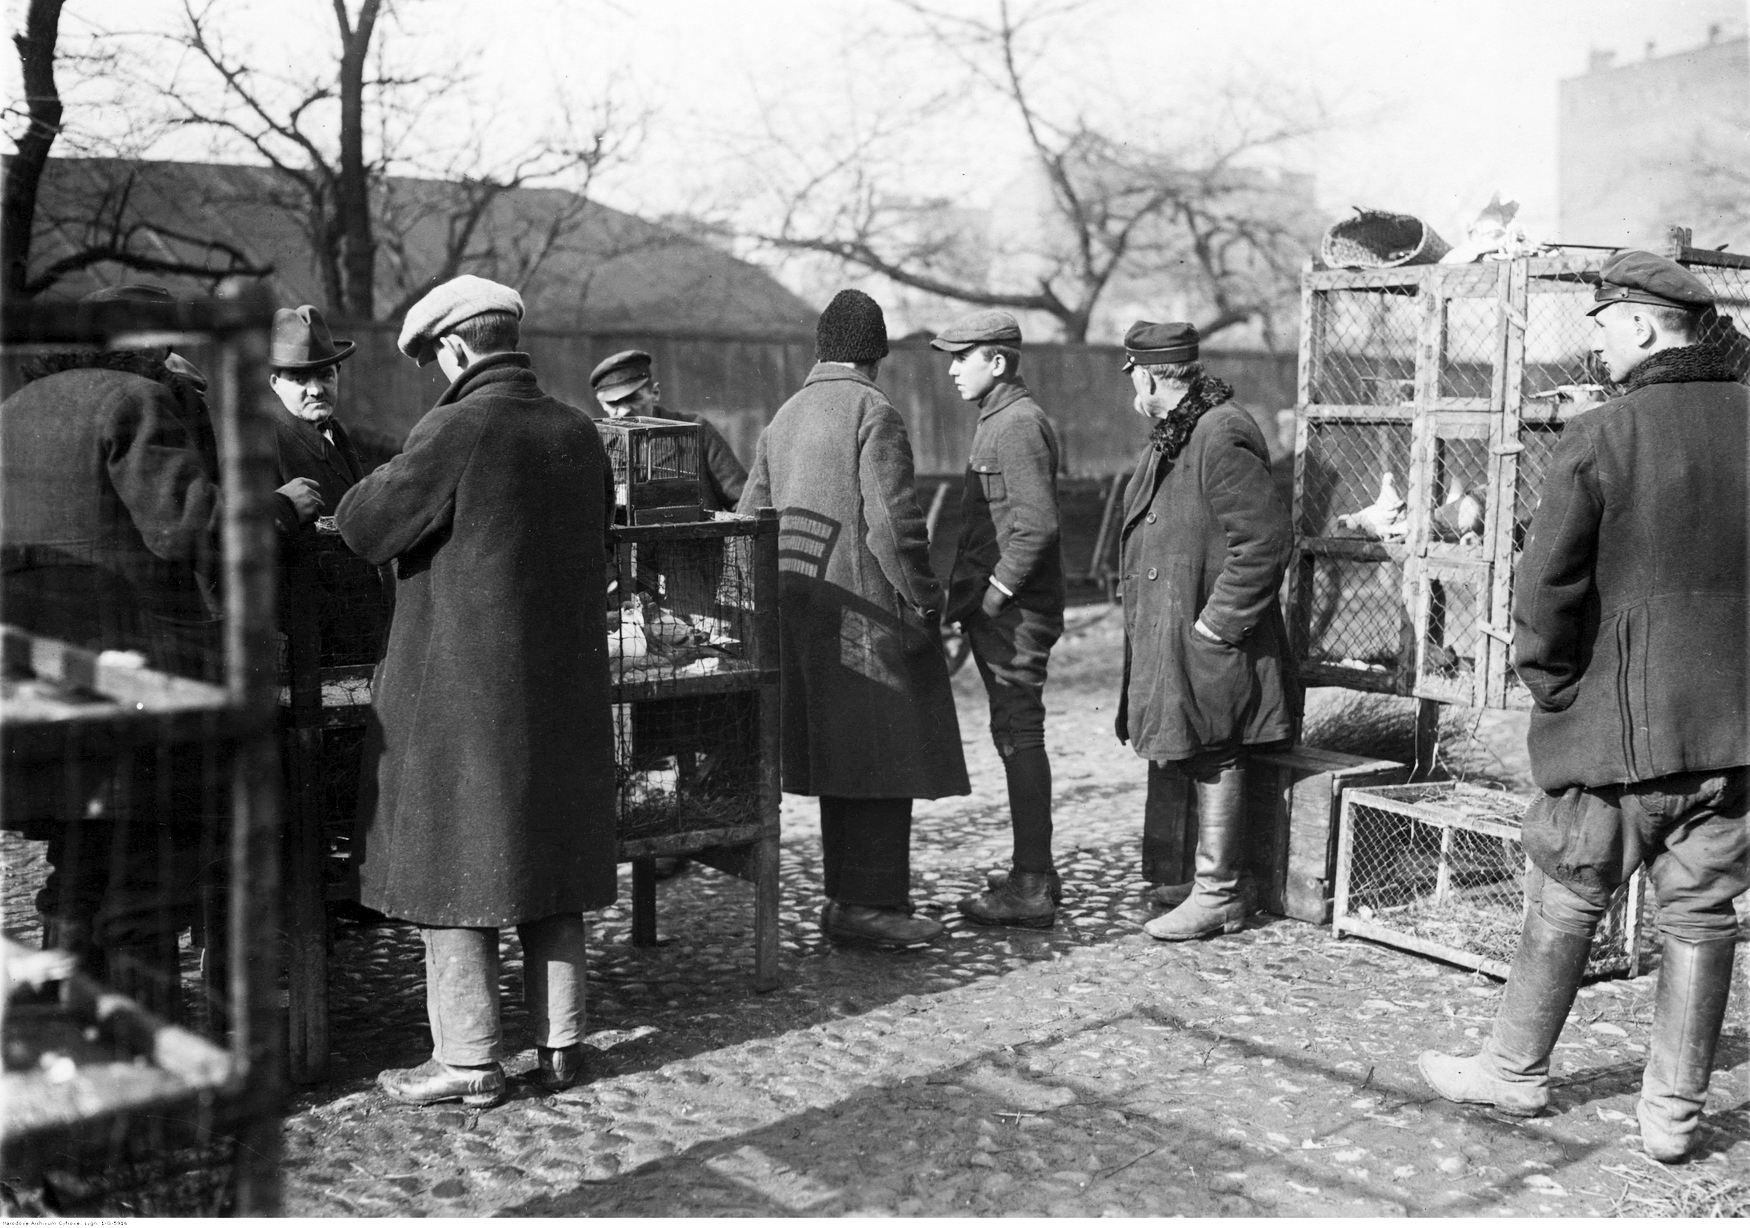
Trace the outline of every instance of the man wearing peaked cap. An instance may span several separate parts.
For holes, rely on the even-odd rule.
[[[1029,392],[1019,370],[1022,334],[1014,317],[1003,310],[980,310],[956,318],[930,344],[952,355],[949,370],[962,400],[976,405],[979,414],[961,498],[961,528],[944,620],[959,623],[967,637],[989,699],[991,734],[1005,766],[1014,851],[1010,870],[991,873],[987,890],[959,901],[959,911],[978,924],[1051,927],[1062,888],[1052,858],[1052,773],[1045,743],[1044,691],[1050,650],[1062,634],[1065,597],[1056,477],[1061,455],[1054,427]]]
[[[1198,331],[1189,323],[1136,322],[1125,335],[1125,363],[1136,395],[1133,408],[1152,422],[1151,434],[1127,487],[1120,541],[1126,660],[1115,729],[1149,763],[1144,816],[1143,867],[1154,902],[1171,908],[1144,928],[1156,940],[1181,941],[1238,930],[1249,910],[1238,876],[1245,854],[1245,779],[1249,754],[1291,736],[1296,679],[1277,595],[1293,548],[1290,517],[1272,480],[1268,448],[1253,416],[1232,403],[1232,389],[1200,365]]]
[[[422,927],[434,1053],[421,1067],[381,1072],[379,1084],[396,1099],[421,1104],[452,1100],[485,1107],[505,1098],[498,976],[499,928],[517,926],[525,954],[525,992],[538,1059],[532,1078],[543,1092],[561,1091],[579,1078],[584,1023],[585,913],[615,900],[613,735],[607,652],[606,571],[615,488],[597,426],[582,412],[544,394],[519,343],[520,298],[507,287],[468,276],[439,287],[412,308],[401,336],[404,353],[436,362],[451,384],[410,434],[403,452],[354,486],[340,502],[336,523],[347,544],[369,562],[397,566],[396,604],[387,653],[376,675],[360,807],[361,903]]]
[[[661,385],[653,375],[651,354],[635,349],[618,352],[599,362],[589,377],[598,402],[610,418],[641,417],[695,423],[699,428],[706,473],[705,511],[730,510],[737,505],[748,473],[718,430],[700,415],[671,409],[660,403]]]
[[[1676,263],[1648,252],[1628,250],[1604,263],[1593,309],[1594,348],[1621,394],[1567,423],[1549,465],[1514,584],[1514,665],[1535,703],[1527,739],[1534,781],[1542,791],[1523,819],[1527,901],[1522,934],[1491,1037],[1476,1056],[1423,1053],[1420,1070],[1439,1095],[1529,1116],[1549,1103],[1550,1057],[1584,974],[1594,933],[1618,889],[1643,864],[1658,898],[1662,951],[1638,1114],[1643,1147],[1654,1159],[1671,1162],[1690,1152],[1709,1086],[1712,1062],[1726,1010],[1739,927],[1732,900],[1750,888],[1750,560],[1750,396],[1718,349],[1696,341],[1697,315],[1713,303],[1705,283]]]
[[[913,801],[969,792],[954,700],[938,636],[942,589],[931,568],[925,519],[916,499],[913,459],[904,421],[874,379],[888,349],[884,313],[870,296],[849,288],[836,295],[817,322],[817,364],[761,434],[739,512],[774,506],[780,517],[781,704],[782,780],[784,790],[819,797],[825,902],[820,927],[829,940],[892,949],[923,946],[942,935],[941,923],[912,914],[910,848]]]

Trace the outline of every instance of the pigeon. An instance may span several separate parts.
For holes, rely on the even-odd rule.
[[[1408,526],[1405,501],[1396,488],[1393,474],[1388,471],[1383,474],[1379,495],[1375,503],[1355,513],[1337,516],[1338,527],[1361,531],[1379,540],[1401,539],[1407,536]]]
[[[1485,521],[1485,507],[1483,494],[1468,491],[1462,481],[1455,479],[1449,484],[1446,501],[1432,513],[1432,522],[1437,536],[1442,540],[1459,542],[1468,545],[1478,543]]]

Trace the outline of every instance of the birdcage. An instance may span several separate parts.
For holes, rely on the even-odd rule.
[[[1526,904],[1523,887],[1527,864],[1520,840],[1525,798],[1460,781],[1350,789],[1342,796],[1332,933],[1352,934],[1505,978],[1519,943]],[[1612,903],[1596,933],[1587,966],[1588,976],[1640,974],[1648,925],[1643,874],[1639,870]]]
[[[700,521],[704,502],[703,443],[698,424],[650,417],[627,417],[596,420],[613,467],[616,493],[616,520],[626,524],[659,524]]]
[[[1297,554],[1290,571],[1287,611],[1305,681],[1477,706],[1527,706],[1529,698],[1510,670],[1510,617],[1514,571],[1562,426],[1605,396],[1590,352],[1589,306],[1605,251],[1566,252],[1468,265],[1419,265],[1363,270],[1317,269],[1305,274],[1294,495]],[[1750,367],[1750,258],[1682,246],[1675,257],[1715,290],[1719,303],[1710,338],[1734,353],[1741,379]]]
[[[0,409],[6,489],[4,675],[0,721],[7,889],[4,1104],[0,1144],[9,1192],[54,1188],[69,1214],[274,1213],[278,1204],[281,1027],[278,983],[280,776],[275,733],[271,423],[264,411],[270,302],[251,299],[223,303],[5,304],[0,323],[8,397]],[[163,364],[169,349],[208,373],[205,391]],[[110,450],[102,472],[89,466],[90,438]],[[34,885],[43,920],[23,902]]]
[[[633,863],[633,942],[655,942],[654,858],[689,856],[755,883],[756,988],[776,986],[778,829],[778,712],[777,515],[768,508],[752,516],[720,512],[694,523],[630,525],[614,528],[614,562],[610,583],[609,656],[613,687],[619,859]]]

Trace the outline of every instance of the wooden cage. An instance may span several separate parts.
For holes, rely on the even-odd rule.
[[[176,1025],[80,972],[49,974],[34,999],[11,999],[5,1017],[4,1117],[0,1137],[8,1179],[29,1182],[53,1166],[107,1181],[167,1149],[194,1149],[208,1163],[222,1165],[221,1203],[239,1215],[277,1212],[282,1040],[279,988],[280,776],[275,733],[272,494],[273,450],[266,365],[271,302],[253,297],[239,301],[191,303],[5,304],[0,325],[9,363],[35,352],[172,346],[205,369],[222,498],[213,585],[223,606],[200,669],[184,673],[116,644],[63,641],[40,609],[30,624],[6,626],[4,697],[0,721],[8,826],[62,831],[86,821],[103,804],[125,815],[136,756],[163,764],[190,755],[203,766],[202,855],[225,872],[201,892],[209,909],[196,928],[209,953],[222,946],[226,976],[188,1009],[181,963],[170,991],[171,1014],[190,1009],[189,1026]],[[8,976],[56,954],[28,952],[24,918],[8,917]],[[26,470],[37,462],[14,447],[6,458],[8,481],[75,482],[80,475]],[[37,547],[9,532],[8,549],[50,549]]]
[[[1603,396],[1590,349],[1590,298],[1607,251],[1565,251],[1552,255],[1466,265],[1416,265],[1377,270],[1314,269],[1304,275],[1294,486],[1296,555],[1289,574],[1287,615],[1304,681],[1475,706],[1525,707],[1530,700],[1510,669],[1511,605],[1516,564],[1562,425]],[[1750,334],[1750,257],[1678,245],[1671,254],[1715,290],[1720,314]]]

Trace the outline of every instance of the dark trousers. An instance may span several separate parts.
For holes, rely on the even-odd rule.
[[[822,834],[824,891],[828,898],[841,904],[909,910],[910,863],[909,854],[913,800],[909,798],[854,799],[823,796],[819,798]]]
[[[1012,601],[993,620],[978,610],[961,621],[988,696],[993,742],[1006,761],[1015,751],[1044,747],[1045,707],[1043,699],[1050,650],[1062,633],[1062,618],[1023,609]]]

